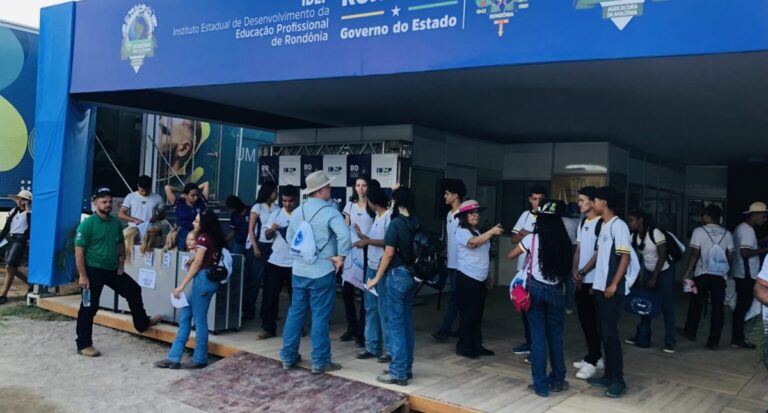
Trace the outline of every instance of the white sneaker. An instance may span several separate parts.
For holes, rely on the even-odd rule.
[[[581,369],[584,365],[589,364],[585,360],[581,360],[573,363],[573,367],[577,369]],[[602,358],[598,360],[596,367],[599,370],[604,370],[604,362]]]
[[[581,367],[585,364],[587,364],[585,360],[581,359],[583,360],[578,361],[573,363],[573,367],[577,369],[581,369]]]
[[[604,363],[603,358],[600,358],[597,363],[596,368],[599,370],[604,370],[605,366]]]
[[[580,379],[585,380],[592,378],[597,372],[597,368],[591,364],[585,362],[575,376]]]

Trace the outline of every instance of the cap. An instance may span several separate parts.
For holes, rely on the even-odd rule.
[[[547,202],[547,203],[543,205],[539,211],[539,214],[548,215],[554,215],[558,214],[557,207],[557,203],[555,202]]]
[[[93,200],[112,195],[110,189],[106,187],[103,187],[96,190],[93,195]]]

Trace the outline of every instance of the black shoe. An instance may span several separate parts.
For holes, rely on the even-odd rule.
[[[476,359],[480,356],[478,354],[461,352],[458,351],[457,350],[456,355],[464,357],[471,359]]]
[[[636,338],[634,337],[629,337],[624,340],[625,343],[631,345],[637,345]]]
[[[184,369],[202,369],[208,366],[208,363],[198,363],[188,362],[190,363],[185,363],[181,364],[181,368]]]
[[[407,379],[410,380],[414,379],[413,378],[413,374],[412,373],[408,373],[407,375]],[[390,371],[388,370],[383,370],[383,374],[388,375]]]
[[[296,361],[292,363],[286,363],[284,360],[282,364],[283,370],[287,371],[292,369],[296,367],[302,360],[302,359],[301,355],[299,355]]]
[[[8,298],[5,296],[0,296],[0,305],[8,303]]]
[[[360,360],[365,360],[373,358],[376,358],[381,357],[367,351],[367,350],[363,352],[357,354],[356,358]]]
[[[337,371],[341,369],[342,367],[341,365],[337,363],[332,362],[323,367],[313,367],[311,371],[312,375],[317,375],[322,374],[328,372]]]
[[[174,362],[172,362],[166,359],[162,360],[161,360],[154,363],[154,367],[164,369],[171,369],[175,370],[180,368],[180,363]]]
[[[340,341],[343,342],[348,342],[353,340],[356,338],[356,334],[352,332],[348,331],[347,331],[340,337]]]
[[[384,374],[377,377],[376,380],[381,383],[388,384],[393,384],[401,386],[407,386],[408,384],[408,379],[397,379],[388,374]]]
[[[533,384],[529,384],[531,385],[528,385],[528,390],[539,396],[544,398],[549,397],[549,393],[544,393],[536,391],[536,390]]]
[[[433,332],[432,337],[433,339],[439,342],[444,343],[449,341],[450,337],[448,333],[443,331],[438,331],[434,333]]]
[[[587,383],[594,386],[608,387],[612,384],[612,380],[611,379],[604,376],[602,377],[595,377],[587,379]]]
[[[689,340],[690,341],[696,341],[696,336],[697,335],[688,333],[684,328],[678,327],[677,328],[677,333],[681,336]]]
[[[555,393],[563,392],[564,391],[568,390],[570,386],[568,381],[562,381],[564,382],[557,386],[553,385],[550,386],[550,392]]]
[[[621,382],[615,382],[610,385],[604,395],[609,398],[619,398],[623,396],[626,391],[626,385]]]
[[[719,344],[713,343],[707,343],[706,346],[709,350],[715,351],[719,350]]]
[[[484,347],[481,347],[479,352],[479,356],[495,356],[495,352],[491,350]]]
[[[377,360],[378,363],[387,364],[392,362],[392,358],[391,356],[387,354],[382,354],[384,355],[379,356]]]
[[[751,342],[745,338],[746,339],[732,341],[731,343],[732,347],[738,348],[749,349],[756,349],[756,345]]]

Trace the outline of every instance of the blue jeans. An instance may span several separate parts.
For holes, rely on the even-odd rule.
[[[532,340],[530,358],[532,369],[533,384],[537,393],[549,394],[550,386],[561,386],[565,380],[566,370],[564,358],[563,332],[564,328],[564,301],[562,284],[550,285],[531,279],[528,284],[531,301],[531,308],[526,314],[530,325]],[[547,376],[547,358],[549,354],[552,372]]]
[[[411,274],[405,266],[387,270],[387,309],[389,318],[390,340],[390,348],[392,359],[390,366],[390,376],[396,379],[407,379],[407,375],[412,372],[414,357],[414,333],[413,312],[414,294],[416,285]]]
[[[252,247],[246,255],[246,268],[244,272],[243,299],[243,314],[247,319],[251,319],[255,318],[256,309],[256,305],[262,281],[264,270],[272,251],[272,244],[258,242],[258,246],[261,253],[261,258],[254,257]]]
[[[387,277],[384,277],[375,287],[378,296],[366,291],[364,300],[365,308],[365,347],[367,352],[377,355],[390,352],[390,333],[388,325],[388,316],[386,312],[387,290]],[[366,274],[365,281],[375,278],[377,270],[368,268]]]
[[[439,331],[447,333],[450,332],[453,324],[458,315],[459,309],[459,296],[457,286],[457,270],[447,268],[443,271],[448,271],[448,277],[451,286],[448,303],[448,308],[441,325]]]
[[[206,274],[207,270],[200,270],[193,280],[192,290],[187,298],[189,306],[180,309],[179,329],[167,358],[170,362],[181,362],[185,345],[189,338],[193,321],[196,331],[194,351],[192,361],[196,364],[208,363],[208,327],[207,316],[212,297],[218,291],[220,284],[209,280]]]
[[[658,277],[656,285],[656,290],[662,295],[662,313],[664,318],[665,334],[664,342],[666,346],[675,347],[676,341],[676,327],[674,317],[675,276],[674,267],[670,266],[667,270],[661,272]],[[635,339],[638,347],[650,347],[652,332],[651,325],[652,317],[641,317],[641,320],[637,327]],[[638,282],[648,280],[652,275],[652,271],[644,270],[644,277],[639,278]]]
[[[245,250],[245,246],[244,243],[240,243],[234,240],[231,240],[229,244],[229,249],[231,254],[244,254]]]
[[[335,300],[335,289],[336,285],[335,274],[332,272],[322,277],[315,279],[294,275],[292,279],[292,300],[284,327],[283,338],[284,343],[280,355],[284,364],[295,365],[299,359],[299,349],[302,330],[305,324],[307,309],[310,308],[312,317],[311,332],[312,351],[311,355],[313,368],[323,368],[331,364],[331,346],[329,334],[329,323]]]

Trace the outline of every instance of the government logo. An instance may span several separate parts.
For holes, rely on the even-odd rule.
[[[144,4],[138,4],[130,10],[124,20],[122,27],[122,37],[121,60],[128,60],[136,74],[145,62],[146,58],[154,57],[156,46],[155,30],[157,26],[157,20],[152,8]]]

